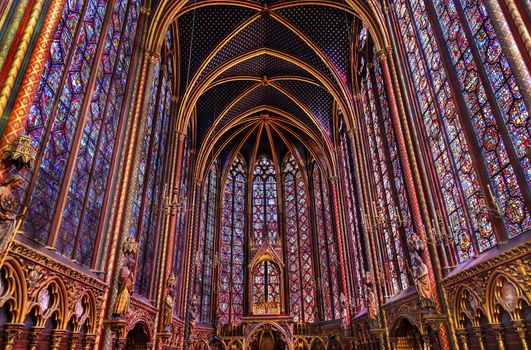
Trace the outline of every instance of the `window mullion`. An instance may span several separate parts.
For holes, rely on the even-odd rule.
[[[95,145],[95,150],[84,195],[81,212],[79,216],[79,221],[76,233],[74,246],[72,256],[75,259],[78,247],[77,243],[79,239],[83,225],[83,221],[86,211],[88,199],[88,195],[90,192],[90,188],[96,167],[98,158],[101,152],[100,148],[100,144],[104,131],[105,116],[107,115],[110,100],[108,97],[105,102],[105,106],[102,113],[102,119],[100,128]],[[127,25],[127,21],[132,5],[129,3],[126,10],[120,33],[120,42],[117,48],[109,85],[108,92],[110,93],[115,82],[114,80],[119,63],[119,55],[123,47],[125,40],[124,31]],[[72,163],[77,162],[77,157],[75,158]],[[67,200],[68,196],[65,196],[65,201]],[[99,64],[96,69],[96,71],[99,67]],[[69,189],[70,183],[67,189]]]
[[[58,197],[55,204],[54,217],[52,218],[50,231],[47,244],[49,246],[54,246],[55,242],[63,215],[63,211],[66,204],[68,191],[76,165],[76,161],[79,150],[79,145],[83,135],[83,131],[89,115],[88,110],[92,100],[92,95],[104,49],[107,36],[107,31],[114,12],[114,5],[116,0],[111,0],[107,5],[105,14],[99,34],[96,53],[92,59],[89,77],[85,89],[80,93],[83,97],[81,108],[76,120],[76,125],[72,140],[69,147],[67,163],[60,188]],[[60,98],[55,102],[61,103]]]
[[[67,81],[67,73],[69,70],[75,51],[76,53],[77,46],[72,46],[68,52],[61,71],[61,80],[58,88],[55,92],[54,101],[47,116],[47,118],[44,135],[41,139],[39,149],[37,153],[37,157],[34,163],[33,172],[30,182],[27,188],[23,206],[26,207],[29,205],[38,177],[40,170],[40,166],[45,154],[45,150],[51,135],[52,128],[55,121],[55,115],[56,115],[60,99],[62,92]],[[79,18],[76,25],[75,32],[72,39],[72,43],[77,43],[83,23],[83,19],[85,16],[89,1],[83,1],[82,9],[80,13]]]

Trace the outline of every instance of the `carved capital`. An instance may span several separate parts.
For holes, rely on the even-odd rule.
[[[28,336],[28,345],[30,349],[36,349],[38,345],[38,341],[42,333],[43,329],[44,328],[38,327],[33,327],[30,332]]]
[[[385,59],[385,57],[389,56],[391,54],[392,50],[391,46],[386,48],[382,49],[376,52],[376,57],[381,61]]]
[[[64,331],[59,331],[55,330],[51,336],[50,345],[50,349],[59,349],[61,345],[62,340],[65,333]]]
[[[140,9],[140,14],[147,16],[150,16],[151,12],[150,9],[144,6],[141,6]]]
[[[96,336],[97,335],[85,335],[85,336],[82,343],[82,349],[85,350],[93,349],[94,347]]]
[[[521,340],[526,340],[526,332],[527,328],[525,322],[522,320],[518,321],[513,321],[513,324],[515,331],[518,335]]]
[[[11,350],[13,347],[16,341],[19,337],[22,331],[24,325],[16,324],[7,324],[6,326],[5,324],[4,337],[4,349],[6,349]]]
[[[148,50],[147,49],[144,55],[145,60],[154,64],[155,63],[160,59],[160,55],[152,51]]]

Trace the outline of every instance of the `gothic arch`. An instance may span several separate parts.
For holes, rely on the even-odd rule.
[[[52,277],[43,283],[42,287],[38,288],[31,297],[31,302],[28,308],[31,313],[33,311],[38,323],[34,326],[42,327],[48,319],[52,318],[55,323],[56,329],[62,330],[66,328],[68,321],[68,295],[63,282],[59,277]]]
[[[498,324],[500,321],[500,315],[503,310],[508,313],[513,321],[519,320],[523,320],[523,309],[525,305],[531,306],[529,291],[512,277],[502,272],[492,274],[487,284],[486,293],[487,315],[489,322]]]
[[[284,341],[288,347],[288,350],[293,350],[293,344],[289,341],[291,334],[288,329],[283,328],[278,324],[274,322],[268,321],[264,321],[253,328],[245,338],[244,343],[246,349],[249,349],[251,344],[255,337],[257,337],[262,331],[266,329],[270,329],[275,331],[279,333]]]
[[[486,314],[485,310],[478,295],[469,288],[463,285],[456,293],[454,301],[454,311],[455,319],[457,323],[456,326],[459,328],[465,328],[465,318],[469,319],[473,325],[478,326],[481,318],[481,314]]]
[[[9,323],[23,323],[26,312],[27,304],[27,292],[26,281],[23,270],[15,259],[8,257],[0,269],[0,308],[7,304],[10,312]]]

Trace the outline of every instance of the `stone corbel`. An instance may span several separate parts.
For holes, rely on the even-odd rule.
[[[522,348],[525,350],[529,350],[529,347],[527,342],[526,331],[527,330],[526,323],[524,320],[515,320],[517,321],[513,321],[513,326],[517,335],[518,335],[522,344]]]
[[[82,343],[82,349],[85,350],[89,350],[94,349],[95,342],[96,338],[96,335],[85,335],[83,340]]]
[[[56,349],[60,349],[61,345],[61,343],[66,332],[63,330],[54,330],[51,336],[51,340],[50,349],[52,350]]]
[[[4,330],[4,339],[3,350],[12,350],[15,344],[21,333],[24,326],[23,324],[6,324]]]
[[[29,333],[28,338],[28,346],[29,350],[36,350],[38,346],[38,342],[44,328],[40,327],[32,327]]]

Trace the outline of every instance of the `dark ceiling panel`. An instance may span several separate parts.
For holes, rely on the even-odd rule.
[[[352,29],[353,16],[339,9],[325,6],[292,6],[275,11],[297,27],[314,41],[322,50],[326,56],[333,64],[339,73],[344,83],[349,84],[350,80],[349,59],[349,52],[350,44],[349,35]]]
[[[225,115],[217,126],[216,131],[220,130],[225,125],[234,118],[258,106],[265,105],[273,107],[282,110],[298,119],[317,133],[318,131],[317,127],[306,113],[294,102],[288,97],[272,86],[259,86],[240,101]]]
[[[286,53],[299,59],[311,65],[334,82],[334,77],[332,73],[325,64],[310,47],[305,44],[299,37],[283,25],[268,15],[264,15],[251,24],[235,36],[213,59],[201,74],[200,79],[201,80],[216,67],[225,62],[241,54],[260,48],[269,48]]]
[[[331,123],[331,119],[333,103],[333,97],[328,91],[321,87],[313,84],[295,80],[284,80],[275,82],[288,90],[293,95],[304,103],[312,112],[317,118],[330,137]]]
[[[233,99],[251,86],[257,83],[252,81],[232,81],[218,85],[210,89],[199,98],[197,105],[197,120],[198,138],[201,140],[210,127],[223,110]]]
[[[240,24],[253,15],[256,11],[244,7],[236,6],[206,6],[186,13],[178,18],[181,49],[182,64],[181,69],[181,87],[184,87],[188,81],[192,78],[198,68],[211,51],[228,35]],[[189,61],[190,67],[189,79],[187,79]],[[192,44],[191,50],[189,45]]]
[[[302,68],[283,59],[265,54],[250,59],[240,63],[223,73],[220,78],[232,76],[244,75],[248,75],[261,77],[265,75],[269,77],[287,75],[292,75],[310,78],[313,76],[310,73]]]

